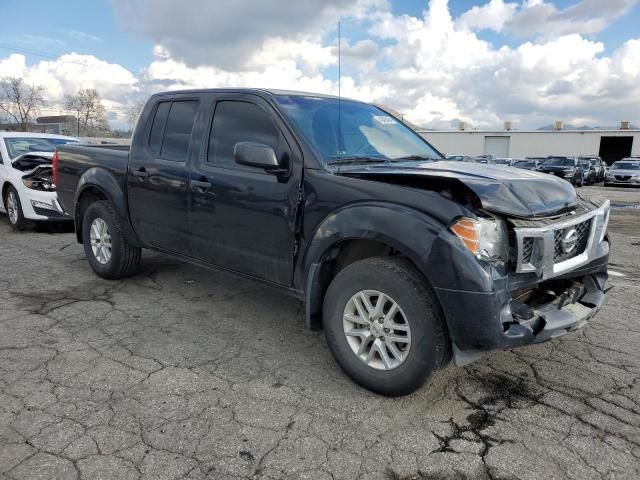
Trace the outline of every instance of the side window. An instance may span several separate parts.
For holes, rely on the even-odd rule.
[[[271,146],[278,153],[280,149],[280,132],[268,114],[261,108],[255,104],[241,101],[222,101],[217,103],[213,119],[207,158],[207,162],[239,169],[251,168],[236,164],[234,158],[234,148],[236,143],[247,141],[265,144]]]
[[[169,160],[180,161],[184,161],[188,152],[189,144],[192,130],[199,101],[175,101],[173,102],[163,102],[159,103],[154,117],[149,137],[149,146],[156,156]]]
[[[149,138],[149,147],[156,155],[160,155],[162,144],[162,140],[169,111],[172,102],[162,102],[158,104],[152,125]]]
[[[172,103],[167,120],[161,151],[161,157],[169,160],[184,161],[187,155],[193,126],[195,121],[195,116],[198,105],[198,101],[177,101]]]

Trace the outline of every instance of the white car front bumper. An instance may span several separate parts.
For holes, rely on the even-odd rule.
[[[72,219],[62,208],[58,200],[55,192],[47,192],[30,189],[24,187],[18,192],[23,212],[24,217],[31,220],[42,221],[63,221]]]

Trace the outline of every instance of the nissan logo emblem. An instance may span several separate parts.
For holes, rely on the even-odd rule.
[[[562,238],[561,243],[562,250],[565,254],[569,254],[576,248],[578,241],[578,231],[574,228],[567,231]]]

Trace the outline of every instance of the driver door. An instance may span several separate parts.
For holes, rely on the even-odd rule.
[[[296,219],[302,167],[301,156],[295,142],[274,110],[266,101],[254,95],[219,95],[213,103],[209,130],[205,133],[206,145],[199,161],[192,166],[190,174],[191,188],[190,237],[194,256],[209,263],[283,285],[292,285]],[[238,142],[254,142],[273,147],[282,168],[275,174],[260,168],[241,165],[235,162],[234,147]]]

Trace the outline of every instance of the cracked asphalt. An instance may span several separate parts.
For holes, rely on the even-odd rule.
[[[276,479],[516,479],[636,479],[640,477],[640,210],[628,207],[640,203],[640,192],[592,187],[581,189],[583,194],[608,196],[617,202],[610,229],[613,240],[611,290],[606,306],[587,328],[545,344],[492,354],[461,370],[452,366],[439,373],[431,385],[408,397],[388,399],[361,389],[344,376],[331,357],[322,334],[304,331],[303,304],[251,282],[193,267],[155,253],[144,252],[142,273],[133,278],[112,283],[95,277],[72,234],[48,229],[16,234],[0,216],[0,479],[216,479],[239,478]]]

